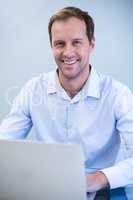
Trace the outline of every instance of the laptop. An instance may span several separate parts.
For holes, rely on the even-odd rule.
[[[85,184],[84,163],[84,158],[81,146],[74,144],[57,144],[40,142],[32,141],[14,141],[0,140],[0,200],[86,200]]]

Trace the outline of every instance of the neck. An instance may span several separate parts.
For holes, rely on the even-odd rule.
[[[69,96],[71,98],[72,98],[82,89],[88,78],[90,73],[91,66],[90,65],[87,69],[86,67],[86,71],[79,76],[78,76],[74,78],[68,78],[64,77],[60,71],[59,72],[59,81],[61,85],[65,90]]]

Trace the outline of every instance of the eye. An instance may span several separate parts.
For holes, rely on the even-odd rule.
[[[74,40],[73,43],[74,46],[79,46],[83,43],[79,40]]]
[[[54,45],[56,48],[60,48],[64,46],[66,44],[62,41],[56,41],[54,44]]]

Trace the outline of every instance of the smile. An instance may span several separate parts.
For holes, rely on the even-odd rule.
[[[79,60],[75,59],[72,59],[74,60],[63,60],[64,63],[69,65],[74,64]]]

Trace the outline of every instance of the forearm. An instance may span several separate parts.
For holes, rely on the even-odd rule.
[[[101,169],[103,170],[92,173],[89,174],[89,173],[86,174],[86,178],[87,192],[94,192],[106,187],[110,187],[112,189],[120,187],[123,187],[129,184],[133,184],[133,175],[132,171],[133,167],[133,157],[126,159],[118,163],[111,167],[105,168],[107,169]]]
[[[110,184],[111,189],[117,188],[119,187],[123,187],[130,184],[133,184],[133,158],[130,158],[126,159],[118,163],[111,167],[101,170],[106,176]]]
[[[88,174],[86,174],[86,182],[87,192],[95,192],[103,188],[109,187],[109,183],[107,178],[103,172],[99,171],[96,172]]]

